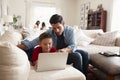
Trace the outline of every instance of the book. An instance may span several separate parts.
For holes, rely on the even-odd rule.
[[[115,52],[107,51],[103,52],[99,52],[99,54],[109,57],[114,56],[120,56],[120,54]]]

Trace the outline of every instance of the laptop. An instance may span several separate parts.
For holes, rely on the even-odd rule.
[[[44,71],[57,70],[65,69],[67,60],[68,54],[67,52],[55,52],[53,53],[40,53],[38,56],[38,62],[36,66],[36,71],[40,72],[38,71]]]

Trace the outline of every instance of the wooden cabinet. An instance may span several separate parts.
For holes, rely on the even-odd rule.
[[[107,12],[103,10],[104,11],[97,11],[90,13],[88,13],[87,27],[87,29],[103,29],[104,33],[106,30],[106,20]]]

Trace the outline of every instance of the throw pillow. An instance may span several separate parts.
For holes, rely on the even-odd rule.
[[[0,57],[1,55],[0,62],[0,80],[28,80],[29,70],[30,70],[30,66],[27,55],[26,54],[23,50],[20,49],[16,46],[8,42],[0,42]]]
[[[83,33],[81,29],[79,29],[75,31],[75,39],[76,45],[81,46],[86,46],[91,43],[94,39],[91,38],[87,36]]]
[[[97,45],[110,46],[114,46],[115,44],[116,39],[117,37],[118,31],[113,31],[115,32],[107,32],[103,34],[98,34],[97,38],[95,38],[95,39],[92,43]]]

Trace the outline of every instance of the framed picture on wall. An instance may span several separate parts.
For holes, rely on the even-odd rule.
[[[88,18],[88,14],[86,12],[84,16],[85,18],[86,21]]]
[[[82,13],[80,16],[80,21],[83,22],[84,20],[84,15]]]
[[[79,28],[83,29],[84,25],[84,23],[85,15],[84,17],[85,9],[84,10],[85,7],[83,3],[80,7],[80,24]]]
[[[84,14],[84,5],[85,4],[81,5],[80,12],[82,14]]]
[[[85,4],[85,13],[88,13],[88,11],[90,8],[90,2],[86,3]]]
[[[90,2],[86,3],[85,3],[81,5],[80,10],[80,28],[85,29],[87,29],[87,24],[88,16],[88,12],[90,8]]]

